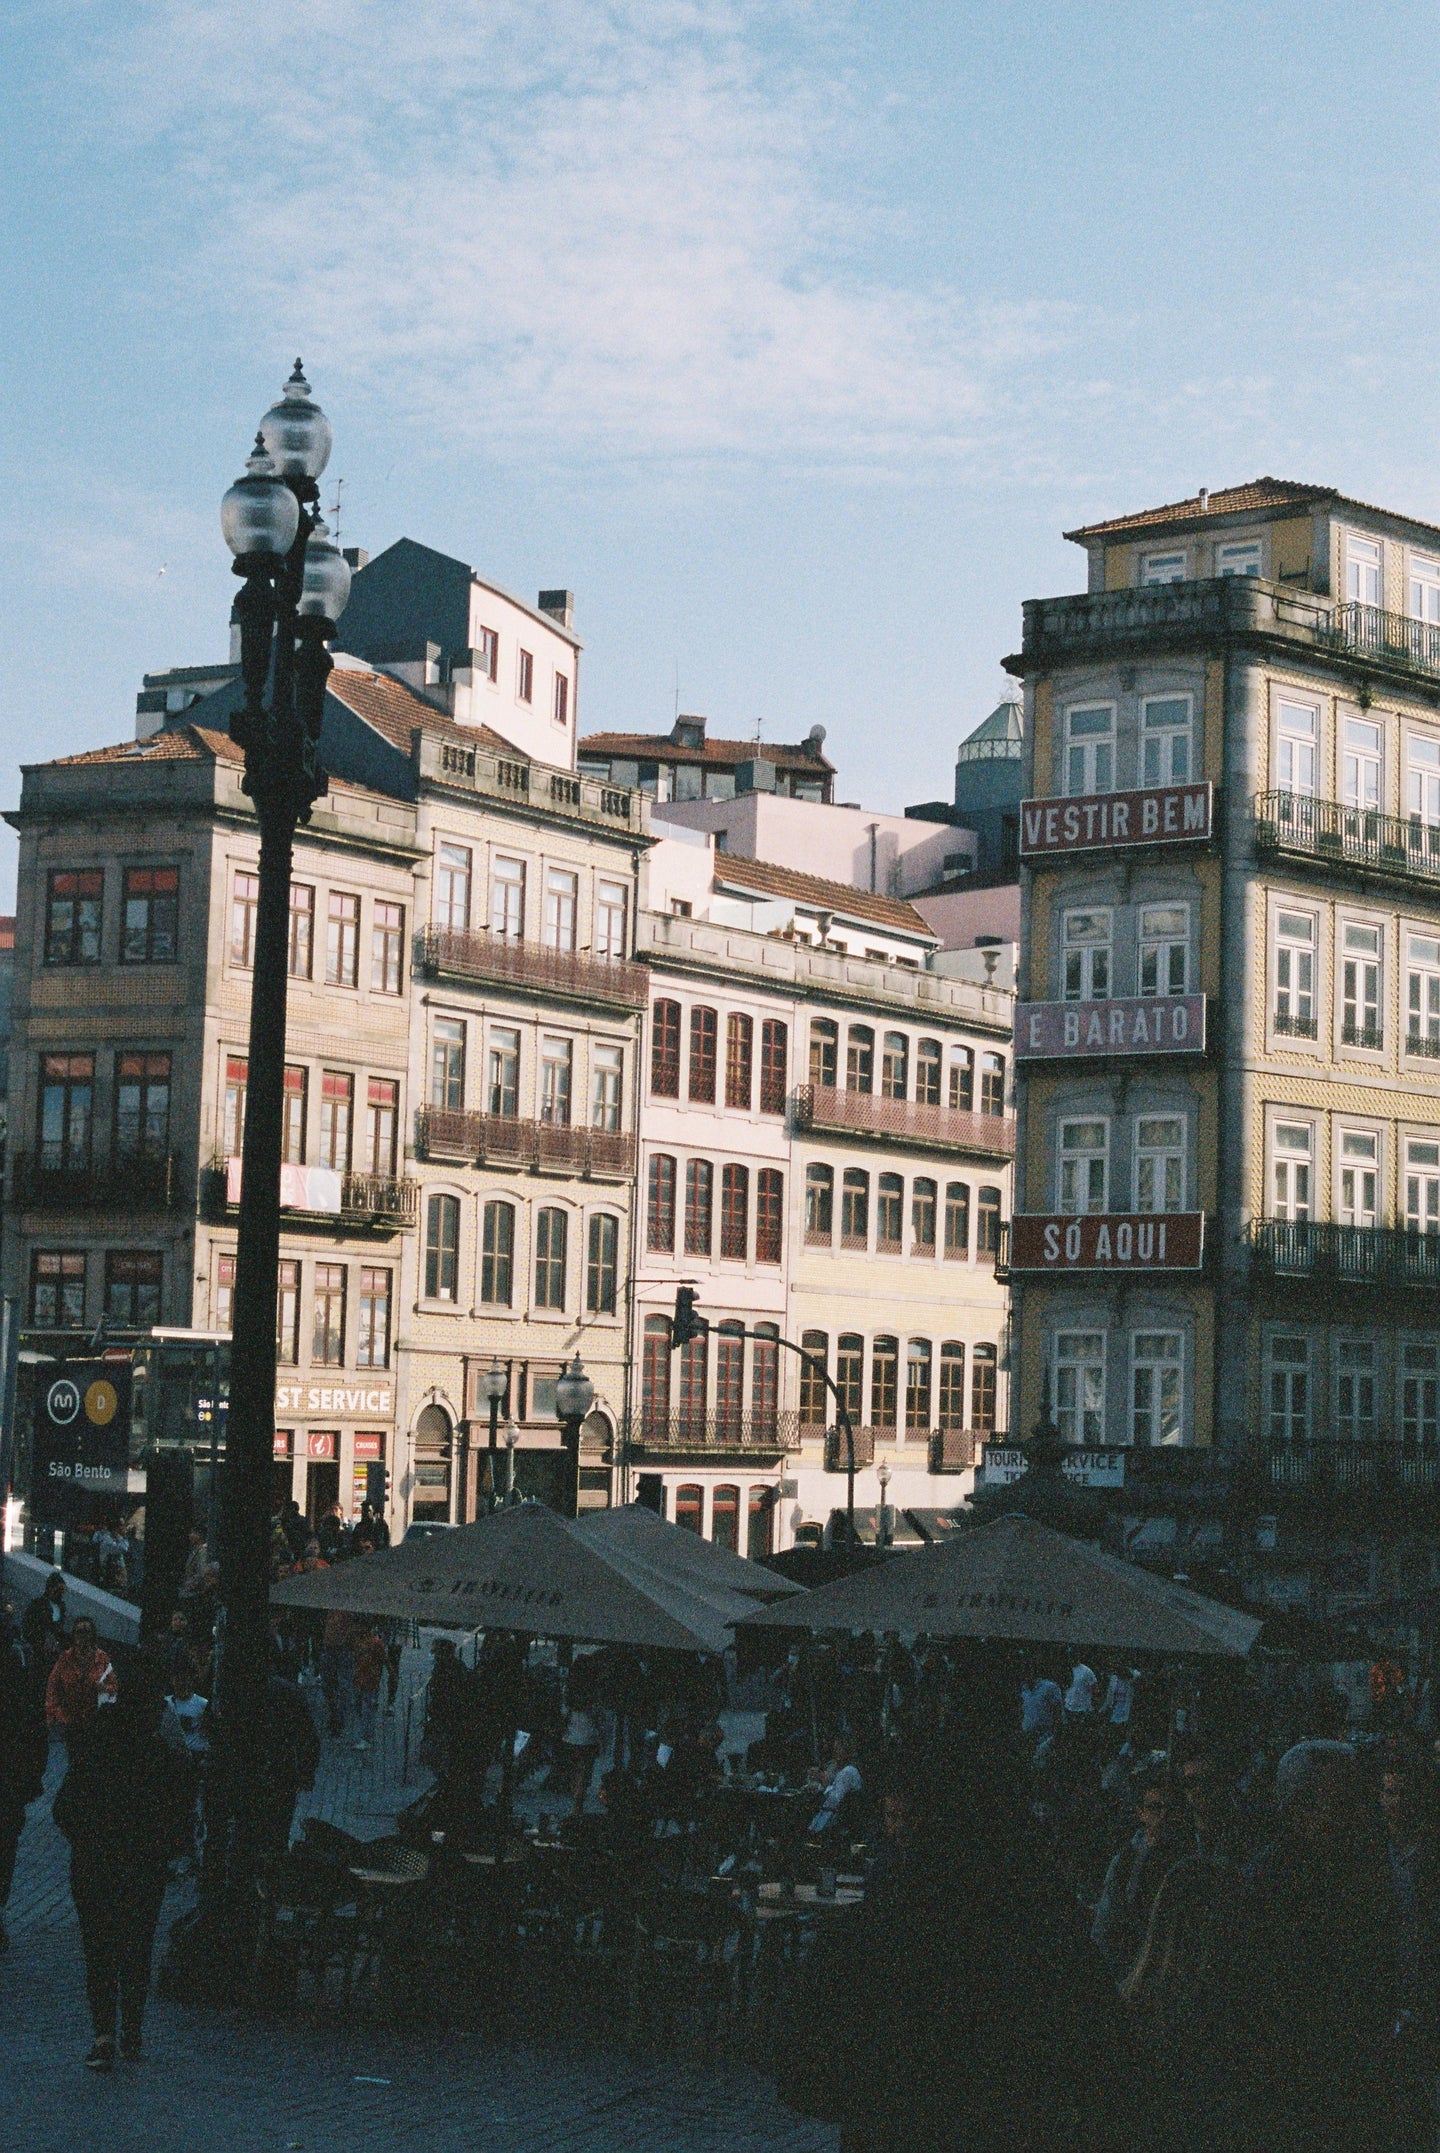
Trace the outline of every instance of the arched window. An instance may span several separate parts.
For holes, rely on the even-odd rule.
[[[811,1021],[809,1040],[809,1082],[813,1087],[832,1089],[837,1085],[838,1063],[838,1025],[832,1020],[816,1018]]]
[[[870,1178],[866,1170],[844,1169],[842,1182],[841,1245],[844,1249],[862,1251],[868,1249],[869,1203]]]
[[[800,1363],[799,1410],[800,1423],[807,1428],[825,1428],[830,1420],[829,1392],[820,1370],[828,1368],[828,1335],[823,1331],[812,1329],[802,1332],[800,1343],[809,1360]],[[818,1367],[809,1364],[813,1361]]]
[[[676,1488],[674,1521],[677,1526],[700,1536],[703,1531],[703,1488],[695,1484],[687,1484]]]
[[[931,1424],[931,1388],[932,1350],[929,1340],[913,1339],[907,1342],[906,1365],[905,1421],[907,1437],[919,1437],[928,1434]]]
[[[412,1519],[421,1522],[449,1522],[451,1494],[451,1423],[444,1409],[432,1402],[422,1410],[416,1422],[414,1442],[414,1474],[411,1505]]]
[[[714,1173],[712,1162],[702,1159],[690,1159],[686,1167],[684,1230],[684,1250],[687,1255],[698,1255],[709,1258],[712,1248],[713,1179]]]
[[[429,1198],[426,1215],[425,1268],[425,1294],[428,1299],[454,1303],[457,1297],[460,1203],[456,1196],[437,1193]]]
[[[651,1091],[653,1096],[678,1098],[680,1085],[681,1008],[679,1003],[671,1000],[656,1001],[652,1012]]]
[[[739,1554],[739,1487],[731,1485],[721,1485],[713,1488],[711,1504],[711,1537],[713,1544]]]
[[[722,1171],[720,1254],[723,1258],[744,1261],[748,1254],[748,1223],[749,1169],[742,1165],[726,1164]]]
[[[922,1039],[918,1042],[916,1054],[915,1098],[917,1103],[938,1107],[941,1103],[942,1050],[940,1041],[933,1039]]]
[[[613,1214],[595,1213],[590,1219],[588,1233],[586,1301],[587,1312],[594,1314],[615,1314],[617,1301],[619,1221]]]
[[[883,1173],[878,1176],[877,1189],[877,1249],[891,1253],[899,1253],[903,1244],[903,1217],[904,1185],[903,1178],[899,1174]]]
[[[757,1263],[778,1264],[782,1261],[783,1245],[783,1174],[778,1168],[759,1169],[756,1178],[756,1208],[755,1259]]]
[[[953,1182],[946,1187],[945,1231],[944,1252],[946,1260],[964,1260],[968,1259],[970,1230],[970,1191],[967,1183]]]
[[[775,1491],[767,1487],[752,1487],[749,1496],[746,1553],[749,1559],[762,1562],[773,1553],[773,1523],[775,1504]]]
[[[536,1213],[535,1305],[539,1308],[562,1310],[566,1304],[566,1282],[568,1227],[568,1214],[560,1208],[544,1207]]]
[[[852,1092],[868,1094],[874,1090],[874,1031],[870,1026],[852,1025],[849,1029],[847,1041],[846,1088]]]
[[[807,1166],[805,1188],[805,1237],[808,1244],[829,1246],[832,1240],[834,1176],[833,1168],[824,1163],[812,1163]]]
[[[891,1031],[884,1034],[882,1072],[882,1092],[885,1097],[904,1101],[908,1096],[909,1043],[906,1034]]]
[[[788,1026],[781,1019],[764,1020],[762,1029],[760,1089],[760,1112],[766,1114],[783,1114],[786,1109],[786,1094],[788,1079]]]
[[[774,1442],[778,1426],[779,1350],[777,1326],[762,1322],[754,1326],[755,1334],[752,1344],[752,1369],[751,1392],[752,1430],[755,1440],[763,1443]]]
[[[744,1344],[743,1327],[739,1322],[727,1321],[717,1326],[715,1333],[716,1384],[715,1397],[716,1435],[718,1440],[738,1442],[741,1436],[744,1405]]]
[[[725,1098],[726,1107],[749,1112],[753,1094],[753,1019],[746,1013],[732,1012],[727,1016]]]
[[[938,1425],[942,1431],[963,1430],[966,1426],[965,1368],[966,1348],[962,1342],[947,1341],[941,1347]]]
[[[917,1177],[912,1185],[912,1253],[921,1256],[933,1256],[936,1243],[937,1201],[937,1187],[935,1181],[926,1177]]]
[[[670,1409],[671,1328],[670,1319],[663,1315],[652,1315],[645,1318],[642,1347],[641,1392],[641,1436],[662,1437],[667,1431]]]
[[[974,1347],[972,1358],[972,1411],[971,1426],[978,1436],[992,1437],[996,1427],[998,1353],[996,1345],[982,1342]]]
[[[647,1216],[646,1227],[647,1249],[653,1252],[674,1252],[675,1243],[676,1183],[676,1160],[672,1155],[652,1154],[647,1171]]]
[[[688,1095],[691,1101],[702,1103],[715,1103],[718,1047],[718,1014],[712,1007],[694,1006],[690,1015]]]
[[[510,1306],[513,1296],[513,1266],[515,1239],[515,1210],[511,1203],[494,1199],[484,1204],[483,1215],[481,1282],[481,1303]]]
[[[974,1101],[974,1054],[970,1048],[960,1047],[952,1051],[949,1079],[949,1105],[951,1109],[968,1112],[973,1111]]]
[[[873,1341],[871,1376],[871,1425],[877,1429],[893,1429],[897,1426],[898,1339],[888,1336],[879,1336]]]
[[[1000,1244],[1001,1192],[997,1186],[981,1186],[978,1193],[977,1220],[977,1254],[998,1254]]]
[[[1006,1065],[1004,1056],[996,1053],[986,1053],[981,1057],[980,1112],[986,1115],[1003,1115],[1005,1108]]]

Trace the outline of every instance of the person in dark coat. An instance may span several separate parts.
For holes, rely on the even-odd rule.
[[[31,1678],[42,1697],[51,1668],[66,1644],[65,1613],[66,1586],[63,1573],[56,1569],[50,1575],[41,1593],[27,1606],[22,1621],[22,1639],[27,1653]]]
[[[9,1609],[0,1610],[0,1953],[9,1947],[3,1916],[12,1882],[27,1805],[41,1794],[48,1752],[48,1738],[41,1699],[27,1672],[13,1634]]]
[[[1144,1940],[1151,1910],[1166,1873],[1185,1850],[1174,1827],[1172,1797],[1163,1767],[1147,1767],[1135,1776],[1134,1794],[1139,1827],[1129,1845],[1117,1852],[1109,1865],[1091,1927],[1091,1940],[1109,1964],[1116,1981],[1123,1981],[1132,1969]]]
[[[289,1849],[298,1792],[312,1789],[323,1750],[300,1688],[273,1670],[267,1684],[262,1737],[262,1762],[260,1782],[260,1839],[262,1851],[277,1859]]]
[[[1281,1759],[1275,1780],[1281,1833],[1248,1870],[1231,1927],[1226,1962],[1219,1972],[1219,2073],[1227,2113],[1218,2120],[1213,2142],[1231,2153],[1388,2153],[1401,2143],[1395,2044],[1398,1944],[1391,1880],[1352,1748],[1341,1742],[1314,1739],[1294,1745]]]
[[[98,1713],[72,1748],[70,1767],[52,1805],[55,1823],[71,1844],[71,1890],[79,1919],[94,2040],[86,2066],[99,2072],[113,2069],[118,2005],[122,2059],[138,2060],[154,1936],[164,1896],[169,1858],[184,1848],[188,1826],[189,1781],[183,1764],[158,1737],[162,1700],[152,1669],[132,1666],[113,1706]]]

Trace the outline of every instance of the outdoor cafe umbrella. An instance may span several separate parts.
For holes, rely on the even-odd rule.
[[[752,1599],[711,1588],[702,1591],[622,1559],[618,1549],[608,1552],[585,1535],[583,1527],[539,1504],[525,1503],[441,1534],[407,1539],[398,1546],[284,1579],[271,1588],[272,1605],[393,1617],[463,1630],[501,1628],[554,1638],[656,1649],[719,1653],[728,1643],[730,1625],[755,1604]]]
[[[744,1619],[742,1631],[756,1628],[957,1638],[1174,1655],[1244,1656],[1262,1627],[1255,1619],[1021,1515],[1013,1513],[956,1535],[952,1539],[834,1581],[780,1607],[762,1609]]]
[[[705,1594],[741,1595],[749,1602],[774,1600],[799,1593],[803,1588],[781,1574],[668,1521],[647,1506],[633,1503],[589,1512],[576,1523],[580,1534],[608,1558],[640,1571],[657,1572]],[[735,1610],[737,1615],[750,1611],[748,1606]]]

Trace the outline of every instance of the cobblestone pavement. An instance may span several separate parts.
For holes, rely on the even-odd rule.
[[[0,2147],[11,2153],[407,2153],[723,2153],[836,2153],[836,2133],[784,2110],[766,2079],[738,2065],[690,2066],[604,2038],[603,2017],[621,1998],[602,1998],[585,2027],[561,2024],[559,2012],[513,2015],[493,2038],[472,2022],[412,2032],[373,2009],[271,2016],[193,2011],[152,1995],[143,2062],[98,2079],[80,2067],[89,2039],[78,1932],[68,1893],[66,1847],[48,1815],[61,1764],[53,1757],[45,1800],[30,1809],[7,1917],[13,1946],[0,1961]],[[386,1830],[398,1804],[419,1792],[427,1774],[404,1770],[405,1695],[366,1756],[330,1741],[309,1809],[367,1837]],[[184,1887],[172,1892],[161,1927],[184,1902]]]

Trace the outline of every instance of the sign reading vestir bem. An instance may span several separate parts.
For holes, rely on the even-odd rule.
[[[1212,788],[1209,781],[1125,792],[1021,801],[1020,850],[1022,857],[1133,846],[1209,840],[1212,824]]]
[[[101,1361],[63,1363],[42,1373],[37,1390],[34,1423],[31,1507],[38,1521],[60,1523],[74,1515],[78,1499],[87,1494],[106,1496],[124,1495],[128,1486],[132,1375],[128,1363]]]
[[[1031,1272],[1196,1270],[1203,1261],[1204,1214],[1198,1211],[1157,1214],[1096,1214],[1083,1216],[1016,1214],[1011,1221],[1010,1269]]]

